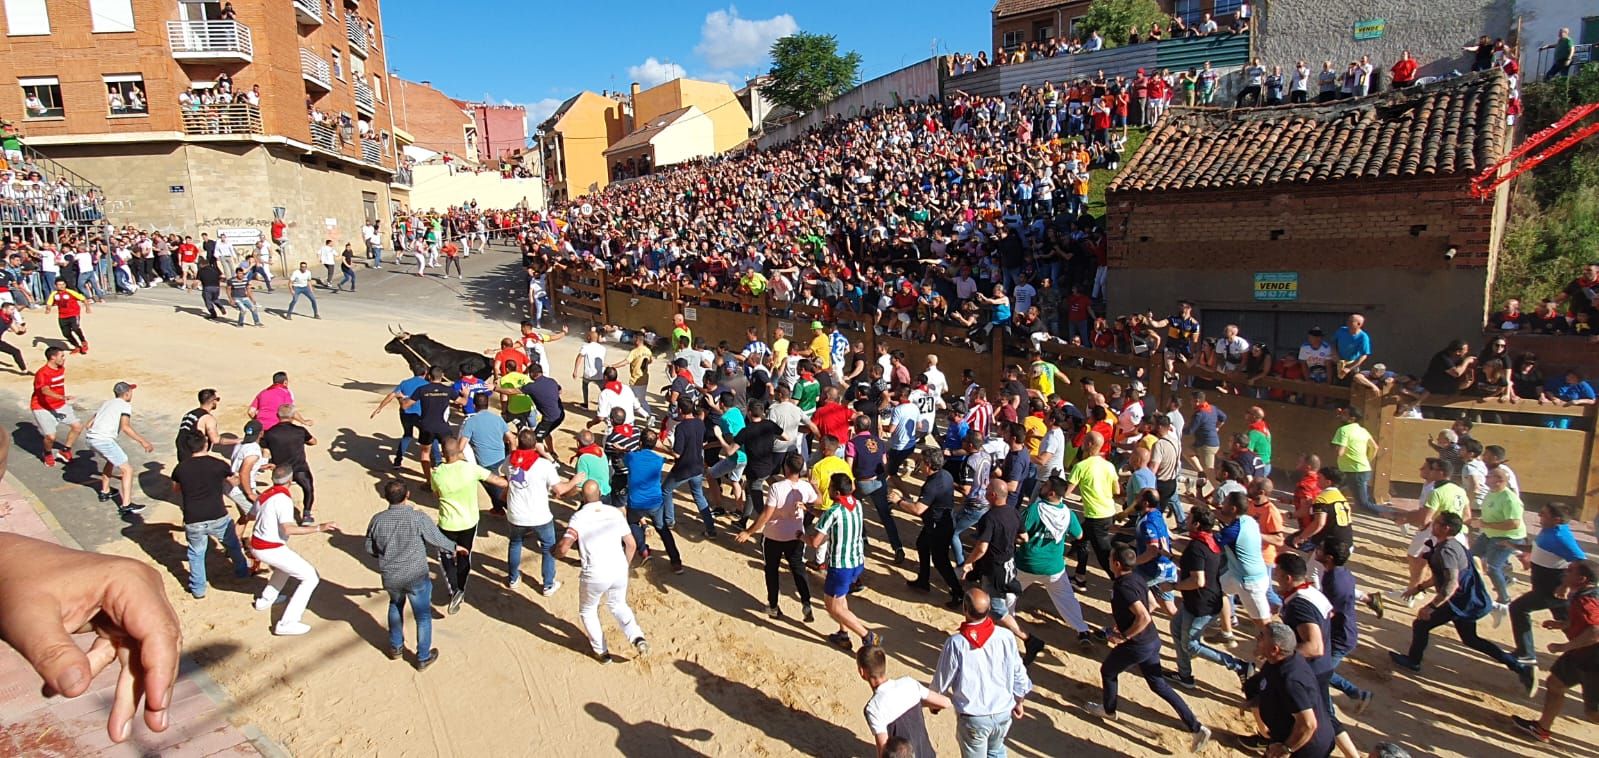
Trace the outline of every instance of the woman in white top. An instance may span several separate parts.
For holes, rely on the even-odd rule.
[[[767,615],[772,618],[782,618],[782,613],[778,605],[779,579],[782,561],[787,561],[800,597],[805,621],[812,622],[811,596],[803,562],[804,515],[806,507],[817,502],[819,496],[813,485],[803,478],[804,460],[798,453],[789,453],[783,460],[783,479],[770,485],[766,505],[753,524],[734,537],[738,543],[748,542],[759,531],[763,537],[763,555],[768,604]]]

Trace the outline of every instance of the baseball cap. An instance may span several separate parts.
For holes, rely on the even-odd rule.
[[[811,321],[810,327],[813,329],[821,329],[825,327],[822,322],[818,320]]]
[[[1129,390],[1136,393],[1143,394],[1147,391],[1143,382],[1139,380],[1134,380],[1129,386]]]
[[[252,419],[246,423],[243,429],[242,441],[246,443],[250,443],[258,441],[262,433],[262,425],[260,421]]]
[[[115,396],[119,396],[127,392],[137,388],[137,384],[121,381],[114,384],[113,392]]]

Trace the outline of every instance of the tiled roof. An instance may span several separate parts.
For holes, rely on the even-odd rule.
[[[1086,0],[997,0],[992,13],[997,17],[1004,17],[1053,9],[1058,7],[1076,4],[1083,4]]]
[[[1111,192],[1234,189],[1401,177],[1474,175],[1502,157],[1507,145],[1506,109],[1509,87],[1505,77],[1496,70],[1417,87],[1326,104],[1294,105],[1250,109],[1174,108],[1106,189]]]

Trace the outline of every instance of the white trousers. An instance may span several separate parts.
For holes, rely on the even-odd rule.
[[[1019,572],[1017,578],[1024,592],[1028,588],[1036,584],[1044,586],[1056,611],[1076,632],[1087,633],[1089,629],[1085,622],[1080,604],[1076,598],[1067,571],[1063,571],[1051,576]],[[1011,600],[1012,612],[1015,612],[1015,601]]]
[[[263,590],[259,600],[264,605],[269,606],[276,601],[290,578],[298,580],[298,585],[290,598],[278,623],[283,624],[300,622],[308,604],[311,595],[319,582],[319,576],[311,564],[291,549],[285,546],[263,550],[251,550],[257,559],[272,568],[272,574],[268,584]]]
[[[581,578],[579,584],[579,616],[590,641],[593,651],[597,654],[606,654],[608,650],[598,614],[598,609],[602,599],[629,642],[643,637],[643,632],[626,600],[628,577],[624,574],[614,578]]]

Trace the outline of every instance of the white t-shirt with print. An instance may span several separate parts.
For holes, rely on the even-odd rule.
[[[507,495],[507,518],[510,525],[524,527],[540,526],[554,521],[549,502],[551,489],[560,483],[559,471],[549,457],[539,457],[526,470],[509,465],[506,478],[509,484]]]

